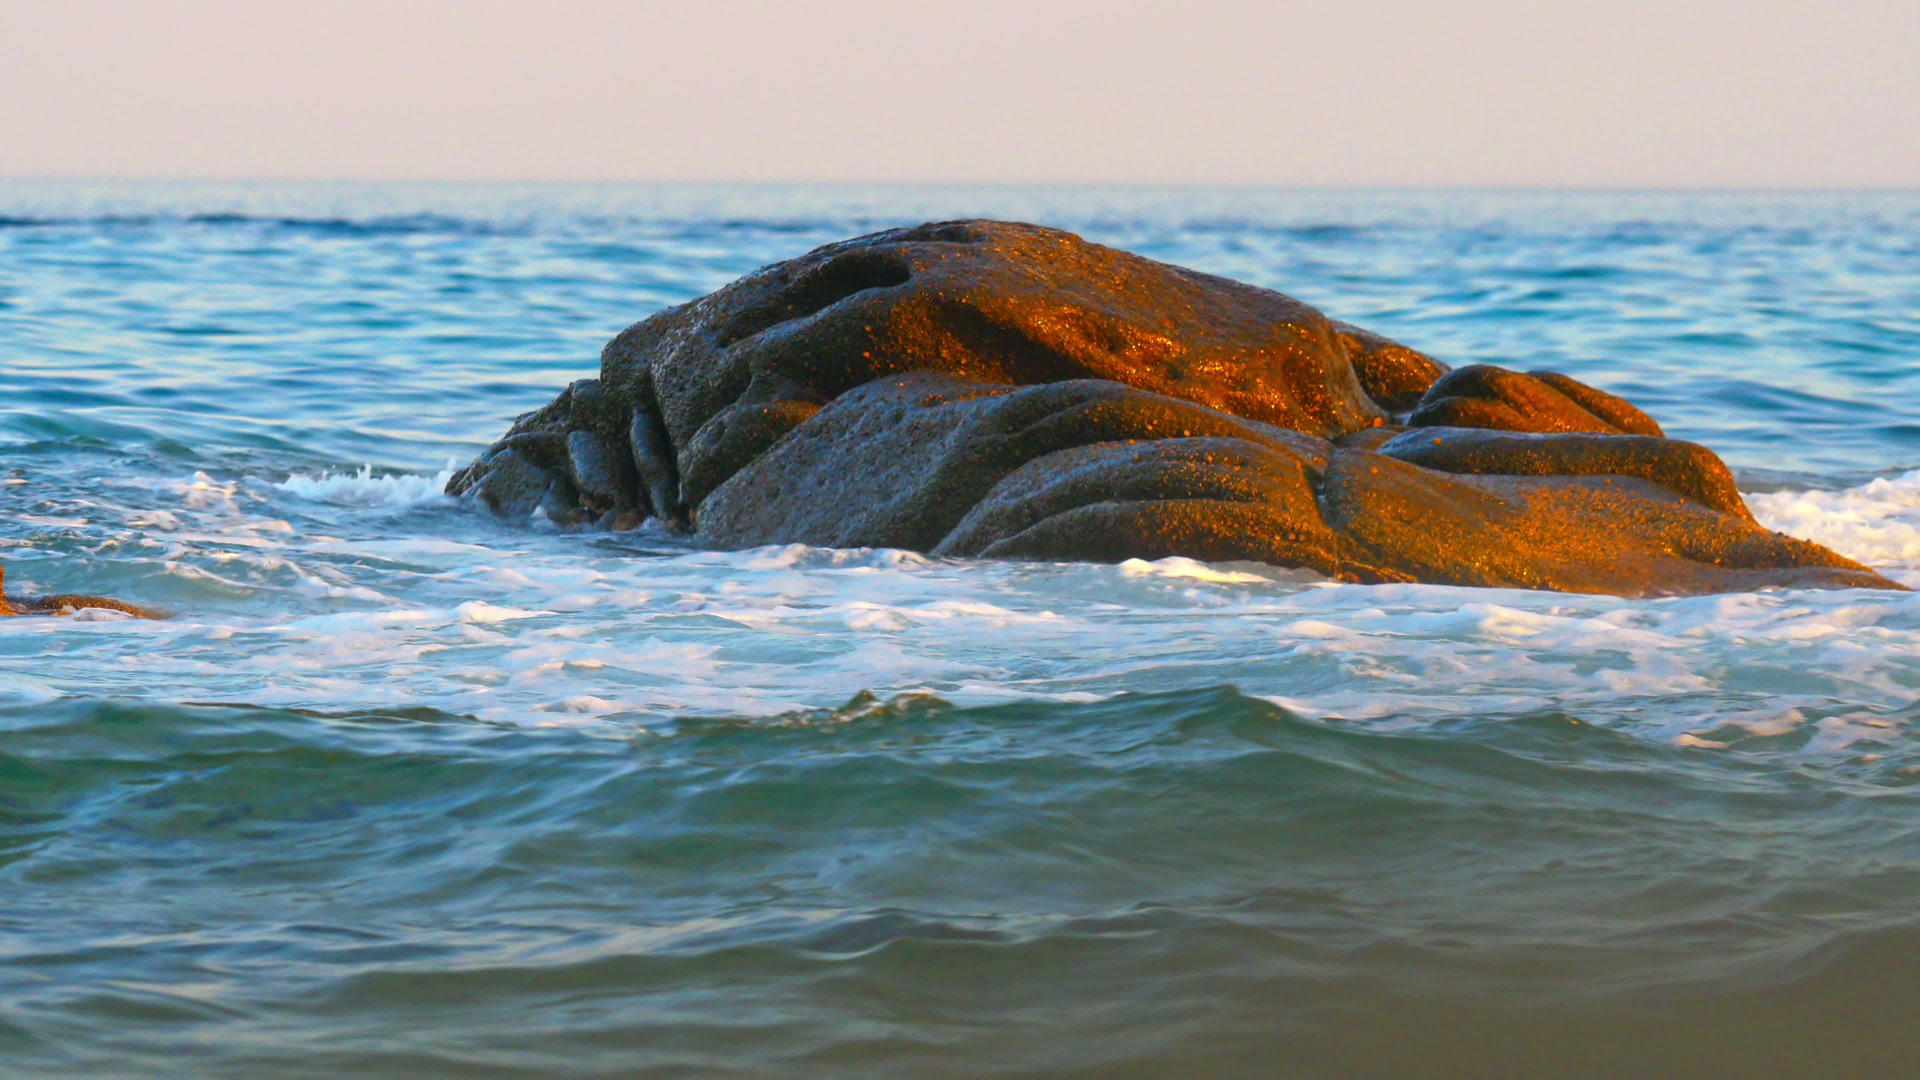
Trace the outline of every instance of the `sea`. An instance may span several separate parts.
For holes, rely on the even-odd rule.
[[[1176,558],[1108,564],[1002,562],[793,545],[715,552],[656,529],[583,533],[498,518],[441,493],[451,471],[572,380],[596,375],[599,346],[630,323],[820,244],[897,225],[978,215],[1039,222],[1148,256],[1275,288],[1448,361],[1559,370],[1639,403],[1669,431],[1722,453],[1759,518],[1920,587],[1920,193],[212,182],[0,181],[0,561],[12,592],[103,593],[172,612],[163,622],[100,611],[0,620],[0,1074],[10,1077],[1346,1077],[1911,1075],[1920,1038],[1920,592],[1791,590],[1655,599],[1416,585],[1346,585],[1290,568]]]

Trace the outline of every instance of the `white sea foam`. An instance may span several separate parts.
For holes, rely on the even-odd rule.
[[[363,465],[357,472],[343,473],[324,471],[317,475],[294,473],[276,485],[280,489],[309,500],[344,506],[373,507],[403,507],[444,498],[444,490],[457,466],[450,461],[447,466],[435,475],[413,474],[396,474],[374,475],[371,465]]]
[[[1313,718],[1368,725],[1419,725],[1438,718],[1558,709],[1660,742],[1716,753],[1741,737],[1806,733],[1806,753],[1854,755],[1899,735],[1920,681],[1920,596],[1887,592],[1786,591],[1650,600],[1407,584],[1357,586],[1256,564],[1167,559],[1106,565],[947,560],[887,549],[837,550],[785,545],[735,552],[675,549],[640,555],[602,537],[542,532],[458,518],[445,536],[397,530],[392,517],[357,512],[437,496],[441,477],[376,477],[368,471],[250,486],[201,474],[159,488],[160,508],[141,509],[126,550],[146,553],[148,598],[183,612],[173,622],[6,620],[0,631],[61,636],[61,649],[39,649],[35,675],[47,693],[125,692],[172,700],[229,700],[333,710],[426,705],[506,723],[607,723],[637,730],[678,714],[777,716],[841,704],[856,692],[931,693],[960,703],[1093,701],[1126,691],[1183,691],[1226,684]],[[1920,581],[1920,472],[1838,492],[1786,492],[1752,497],[1762,519]]]
[[[1272,580],[1268,575],[1216,567],[1194,559],[1175,556],[1152,561],[1135,558],[1126,560],[1118,564],[1119,573],[1129,577],[1150,577],[1182,578],[1221,583],[1239,583],[1262,582]]]
[[[1894,476],[1877,478],[1863,485],[1838,491],[1787,491],[1746,495],[1746,500],[1757,518],[1767,527],[1822,544],[1881,570],[1920,570],[1920,469]]]
[[[469,623],[486,624],[538,617],[543,612],[492,604],[477,599],[459,605],[455,611],[461,621]]]

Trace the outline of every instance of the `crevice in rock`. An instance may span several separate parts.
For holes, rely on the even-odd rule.
[[[681,532],[689,531],[688,514],[681,501],[677,464],[669,435],[656,405],[649,397],[635,406],[628,425],[627,439],[635,470],[652,514],[672,531]]]

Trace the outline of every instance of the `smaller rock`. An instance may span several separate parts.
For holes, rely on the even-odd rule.
[[[1408,425],[1492,429],[1525,432],[1588,432],[1663,436],[1659,425],[1630,403],[1555,372],[1541,371],[1524,374],[1489,365],[1471,365],[1448,372],[1429,387],[1408,419]]]
[[[566,444],[570,479],[584,502],[601,511],[619,511],[631,508],[633,501],[631,495],[636,485],[633,466],[629,455],[615,453],[604,438],[593,430],[582,428],[567,433]]]
[[[158,619],[169,618],[164,612],[105,597],[77,594],[58,594],[9,600],[5,593],[5,568],[0,566],[0,616],[49,615],[66,615],[82,609],[102,609],[118,611],[141,618]]]
[[[1731,472],[1717,456],[1700,444],[1638,435],[1602,434],[1545,434],[1458,428],[1424,427],[1402,433],[1374,448],[1380,453],[1430,469],[1459,474],[1501,474],[1535,476],[1627,476],[1643,478],[1702,505],[1751,521],[1751,515],[1740,495]]]
[[[1326,470],[1321,496],[1329,526],[1352,542],[1355,562],[1375,565],[1379,579],[1490,587],[1511,587],[1640,596],[1750,590],[1768,586],[1901,588],[1857,563],[1819,546],[1762,529],[1743,514],[1736,516],[1639,476],[1446,473],[1385,454],[1361,450],[1337,450]]]
[[[534,510],[556,525],[566,528],[591,523],[597,516],[591,508],[582,505],[579,492],[566,476],[557,476],[550,482]]]
[[[1382,336],[1337,320],[1333,325],[1336,335],[1345,348],[1364,391],[1386,411],[1398,415],[1413,409],[1437,380],[1451,370],[1448,365]]]
[[[464,478],[457,476],[449,485],[449,492],[457,495],[471,493],[497,514],[511,518],[523,518],[541,503],[555,479],[554,474],[530,461],[515,449],[501,447],[482,457],[468,472],[479,478],[470,486],[456,484]]]
[[[1339,541],[1322,521],[1316,503],[1312,459],[1290,447],[1265,444],[1249,438],[1212,436],[1094,443],[1040,456],[1000,480],[935,549],[936,554],[1116,561],[1177,555],[1214,560],[1256,559],[1279,566],[1305,566],[1336,574],[1340,566]]]
[[[774,445],[780,438],[817,413],[821,406],[815,401],[789,399],[772,401],[741,401],[722,409],[705,422],[678,454],[681,468],[680,497],[692,505],[699,505],[711,491]]]

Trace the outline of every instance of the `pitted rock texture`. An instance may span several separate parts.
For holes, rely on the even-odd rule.
[[[449,482],[507,517],[540,514],[563,525],[626,529],[651,516],[714,547],[785,543],[900,547],[946,555],[1111,561],[1174,555],[1308,567],[1346,580],[1427,582],[1638,594],[1708,592],[1774,585],[1899,587],[1825,548],[1765,531],[1751,519],[1724,465],[1702,446],[1670,440],[1633,405],[1560,374],[1447,365],[1275,292],[1171,266],[1031,225],[966,220],[895,230],[827,246],[635,324],[606,346],[599,379],[575,382]]]

